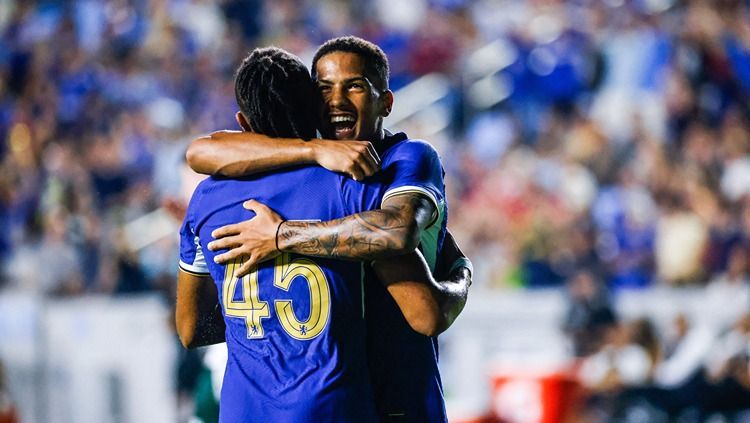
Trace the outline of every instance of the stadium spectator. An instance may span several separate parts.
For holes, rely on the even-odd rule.
[[[599,350],[605,340],[605,336],[617,323],[617,317],[601,281],[594,279],[594,275],[586,270],[580,270],[572,279],[568,285],[569,302],[563,329],[570,338],[573,346],[573,354],[577,357],[585,357]]]
[[[711,311],[707,317],[713,321],[713,326],[720,330],[729,327],[750,309],[750,279],[748,279],[748,254],[746,248],[739,245],[730,250],[726,272],[719,275],[710,281],[706,287],[706,309]]]
[[[292,8],[289,2],[257,2],[257,8],[233,0],[214,7],[202,2],[147,2],[137,5],[114,1],[65,4],[14,1],[0,22],[4,50],[0,58],[0,73],[7,82],[0,91],[0,137],[7,141],[3,146],[3,217],[9,228],[0,244],[5,273],[11,253],[32,243],[28,223],[40,219],[42,197],[54,171],[41,171],[55,151],[66,150],[67,157],[84,157],[76,163],[75,186],[95,207],[63,218],[77,220],[83,215],[92,231],[76,248],[84,267],[101,267],[102,252],[111,250],[107,236],[132,218],[118,213],[129,189],[148,189],[138,183],[158,184],[158,190],[141,194],[140,205],[151,211],[176,183],[164,177],[173,165],[159,154],[197,133],[218,127],[231,127],[231,65],[250,47],[242,43],[271,40],[306,58],[327,35],[346,31],[371,35],[384,46],[394,63],[394,87],[398,88],[427,72],[440,72],[452,79],[452,122],[456,142],[441,145],[465,159],[447,162],[454,200],[462,205],[453,218],[459,241],[476,251],[487,251],[486,280],[477,283],[492,287],[516,284],[534,286],[559,285],[570,276],[554,247],[575,235],[581,226],[566,224],[572,214],[591,226],[595,250],[608,269],[608,286],[641,287],[665,280],[705,280],[724,272],[731,244],[746,237],[749,229],[736,225],[746,207],[745,161],[750,141],[747,114],[748,77],[743,67],[750,55],[747,45],[746,4],[737,0],[712,9],[704,0],[664,8],[641,4],[576,2],[546,6],[528,2],[505,8],[502,17],[473,3],[416,2],[396,8],[356,5],[336,9],[331,2]],[[472,50],[495,40],[504,40],[509,64],[495,75],[508,81],[508,95],[496,108],[480,108],[459,76],[472,62]],[[447,52],[413,66],[404,60],[431,50],[428,33],[444,34],[458,22],[465,30],[455,45],[432,43]],[[672,269],[670,243],[691,235],[689,269]],[[649,59],[635,63],[627,43],[640,39]],[[641,99],[620,94],[632,87],[649,99],[645,113],[635,114]],[[86,272],[83,291],[99,291],[103,282]],[[675,169],[688,164],[691,186],[683,186]],[[274,30],[292,23],[301,24],[298,31],[286,34]],[[256,19],[264,12],[275,24],[266,26]],[[149,287],[161,272],[146,271]],[[358,14],[366,9],[378,11],[365,20]],[[616,115],[598,113],[601,108],[618,111]],[[702,272],[702,256],[708,261],[708,272]],[[680,206],[663,199],[680,197]],[[711,139],[720,139],[719,148],[712,148]],[[402,21],[399,34],[389,30]],[[624,107],[603,107],[614,102]]]

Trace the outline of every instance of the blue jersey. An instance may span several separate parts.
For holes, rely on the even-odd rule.
[[[426,142],[406,139],[404,134],[388,137],[381,145],[382,171],[362,184],[313,166],[238,180],[210,178],[200,184],[193,196],[182,231],[181,268],[192,273],[210,272],[217,285],[225,316],[229,357],[220,407],[222,422],[241,421],[371,421],[375,413],[371,400],[374,395],[380,420],[395,412],[411,416],[446,416],[437,366],[437,347],[434,339],[419,335],[409,327],[395,303],[377,279],[368,272],[367,291],[362,298],[362,265],[358,263],[283,255],[273,263],[262,264],[257,272],[241,280],[231,277],[235,264],[226,267],[213,264],[213,254],[205,249],[212,229],[252,217],[241,205],[245,199],[253,198],[264,203],[288,220],[328,220],[381,207],[382,202],[389,197],[408,192],[419,192],[434,202],[437,212],[431,225],[424,231],[420,247],[433,270],[445,234],[446,212],[442,166],[435,150]],[[368,336],[365,355],[363,300],[366,304]],[[327,281],[329,301],[324,301],[318,281]],[[401,356],[403,350],[420,354],[410,358]],[[366,367],[370,370],[372,386],[367,377]]]
[[[236,278],[233,271],[242,264],[237,261],[224,266],[213,263],[214,254],[207,249],[211,232],[224,225],[246,220],[254,215],[242,207],[243,200],[253,198],[266,204],[287,220],[330,220],[361,211],[358,207],[369,202],[362,196],[375,194],[363,189],[363,185],[318,167],[309,166],[239,179],[206,178],[194,191],[181,232],[180,265],[183,271],[211,276],[216,283],[226,325],[226,340],[229,354],[220,401],[220,422],[368,422],[377,420],[365,356],[365,326],[363,314],[363,265],[358,262],[306,257],[285,254],[262,264],[248,276]]]
[[[368,267],[365,288],[368,362],[377,406],[381,421],[436,422],[447,422],[442,384],[438,367],[438,348],[437,339],[421,335],[411,329],[391,296]],[[444,172],[437,152],[427,142],[412,140],[400,142],[398,136],[394,136],[396,142],[382,154],[382,171],[368,182],[384,186],[380,190],[383,200],[396,193],[408,191],[423,193],[434,202],[437,212],[435,219],[423,232],[419,247],[434,274],[445,235],[447,220],[447,208],[443,178]]]

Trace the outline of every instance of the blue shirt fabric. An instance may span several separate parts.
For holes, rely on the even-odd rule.
[[[342,193],[351,180],[317,167],[301,167],[288,170],[240,179],[207,178],[195,190],[181,231],[180,266],[183,271],[201,274],[208,272],[216,283],[226,324],[226,339],[229,354],[220,401],[220,422],[366,422],[377,421],[366,363],[362,283],[362,263],[283,254],[276,259],[260,264],[257,271],[240,280],[232,275],[239,263],[220,265],[213,263],[214,253],[207,249],[213,229],[250,218],[254,214],[242,208],[243,201],[253,198],[266,204],[287,220],[328,220],[346,216],[357,204],[344,205]]]
[[[423,422],[448,422],[438,364],[438,339],[424,336],[411,329],[391,296],[368,267],[365,286],[365,301],[368,363],[380,421]],[[381,154],[383,171],[372,178],[371,184],[389,185],[381,190],[383,199],[389,197],[395,192],[407,190],[430,193],[434,198],[437,214],[433,223],[423,231],[420,248],[434,274],[446,232],[447,218],[447,206],[445,198],[444,173],[438,154],[427,142],[417,140],[399,141],[397,134],[395,144],[386,145],[387,150]]]
[[[213,263],[214,254],[207,249],[211,231],[221,226],[250,218],[254,214],[242,208],[242,201],[253,198],[266,204],[287,220],[328,220],[381,207],[384,199],[407,192],[418,192],[432,201],[437,211],[431,226],[423,231],[422,250],[432,269],[445,234],[446,216],[443,171],[437,152],[427,143],[398,134],[387,138],[379,145],[383,170],[363,183],[311,166],[234,180],[211,177],[201,183],[193,195],[181,233],[180,267],[185,271],[200,274],[209,273],[216,282],[227,327],[226,336],[229,354],[221,400],[221,421],[363,421],[384,420],[390,410],[403,406],[391,398],[410,399],[408,416],[445,416],[437,362],[437,345],[435,339],[418,335],[409,327],[395,303],[377,279],[368,272],[367,293],[363,293],[364,270],[361,263],[284,254],[275,260],[261,264],[253,275],[239,280],[232,275],[234,265],[222,266]],[[418,367],[407,361],[393,362],[390,356],[408,350],[420,355]],[[388,330],[371,325],[372,320],[384,322]],[[404,378],[413,383],[396,386]],[[370,331],[365,345],[365,330]],[[373,398],[377,401],[377,418]],[[393,342],[399,345],[380,345]]]

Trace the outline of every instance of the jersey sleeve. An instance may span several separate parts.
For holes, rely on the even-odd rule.
[[[439,212],[445,205],[444,191],[444,171],[438,153],[429,143],[419,140],[410,140],[396,145],[392,147],[393,151],[388,154],[388,159],[384,160],[383,176],[385,183],[384,192],[380,206],[388,199],[394,196],[406,193],[419,193],[431,201],[435,209],[435,214],[431,225],[437,221]]]
[[[195,196],[191,201],[185,218],[180,229],[180,242],[179,267],[182,271],[199,276],[204,276],[209,274],[209,270],[202,249],[200,245],[199,238],[195,232],[193,220],[191,217],[193,215],[192,211],[195,206]]]

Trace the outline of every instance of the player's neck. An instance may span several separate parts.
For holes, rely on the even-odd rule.
[[[385,139],[385,137],[390,135],[381,125],[375,132],[375,133],[372,140],[370,140],[371,142],[375,144],[380,143]]]

